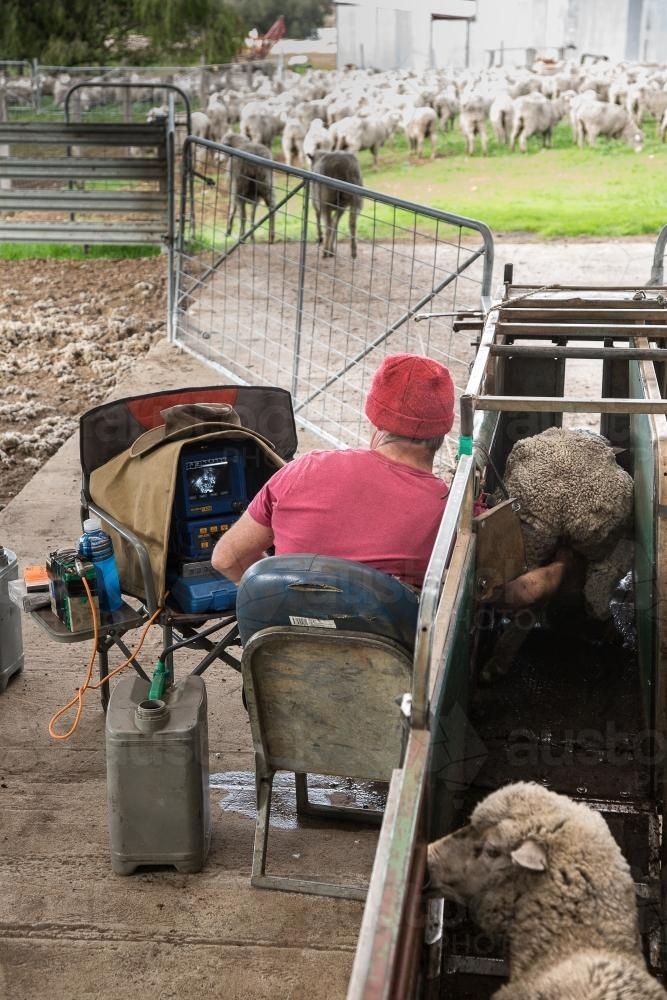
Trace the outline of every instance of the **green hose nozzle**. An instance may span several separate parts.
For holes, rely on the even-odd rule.
[[[158,659],[152,678],[149,693],[149,700],[162,700],[164,695],[168,674],[164,661],[162,659]]]

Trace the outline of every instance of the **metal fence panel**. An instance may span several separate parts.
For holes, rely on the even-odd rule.
[[[174,340],[237,382],[277,385],[291,390],[298,421],[337,447],[358,446],[369,438],[362,404],[375,368],[387,353],[412,352],[429,355],[450,366],[458,390],[465,388],[474,351],[470,329],[455,331],[455,320],[460,313],[479,309],[489,293],[493,263],[493,241],[488,228],[480,223],[341,182],[330,182],[338,191],[364,196],[357,226],[358,255],[352,259],[347,212],[340,223],[336,256],[325,258],[318,243],[311,193],[317,174],[193,137],[187,139],[181,206],[181,239],[176,254]],[[244,231],[239,228],[238,210],[229,233],[230,165],[234,159],[247,166],[271,171],[275,241],[269,242],[269,208],[261,201],[253,221],[253,205],[248,203]],[[452,438],[443,452],[444,468],[453,466],[456,447]]]

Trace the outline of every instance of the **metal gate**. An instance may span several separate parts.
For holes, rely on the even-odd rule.
[[[340,223],[336,256],[325,258],[319,245],[310,194],[316,174],[191,136],[186,141],[180,219],[180,236],[175,255],[175,300],[172,324],[174,341],[237,382],[278,385],[291,391],[298,422],[337,447],[355,446],[367,440],[368,428],[363,415],[363,400],[374,370],[386,353],[411,352],[429,355],[449,365],[459,391],[465,386],[475,349],[473,334],[481,330],[481,311],[490,292],[493,263],[493,239],[485,224],[333,180],[335,189],[364,196],[357,224],[358,254],[352,259],[346,214]],[[240,233],[238,211],[229,234],[230,164],[234,158],[270,171],[274,203],[271,212],[262,201],[253,220],[249,203],[245,230]],[[453,468],[455,453],[454,437],[442,451],[442,469]],[[269,242],[269,214],[273,215],[275,241]]]

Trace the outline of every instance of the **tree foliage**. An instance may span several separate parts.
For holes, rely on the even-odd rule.
[[[317,29],[323,25],[324,19],[331,9],[331,0],[229,0],[250,28],[256,28],[260,34],[264,34],[281,14],[285,20],[287,38],[308,38],[313,36]]]
[[[38,59],[42,64],[70,66],[89,64],[102,65],[114,62],[133,64],[169,63],[184,64],[200,60],[212,63],[227,62],[238,52],[248,27],[240,13],[224,0],[105,0],[94,4],[87,0],[3,0],[3,17],[0,21],[0,50],[6,59]],[[139,36],[148,42],[138,47],[136,41]]]

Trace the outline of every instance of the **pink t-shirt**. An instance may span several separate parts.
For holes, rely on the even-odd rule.
[[[276,472],[250,503],[247,511],[255,521],[272,529],[276,555],[305,553],[341,557],[368,564],[407,583],[422,585],[449,491],[447,485],[435,475],[386,458],[366,448],[335,451],[313,451],[288,464]]]

